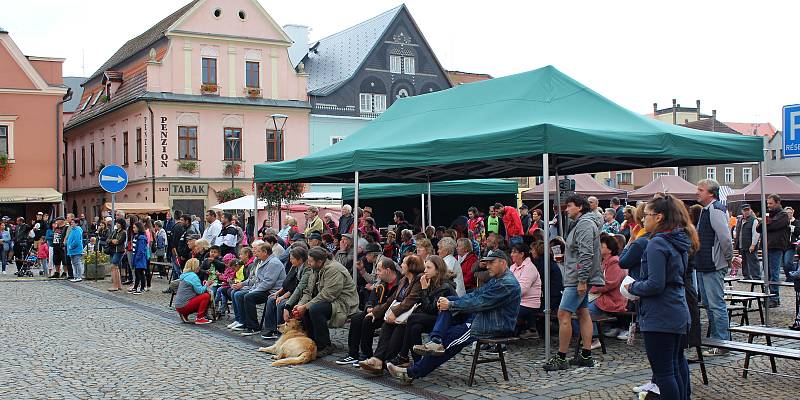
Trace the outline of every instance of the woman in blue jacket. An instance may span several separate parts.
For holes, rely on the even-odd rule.
[[[654,383],[659,387],[661,398],[682,400],[690,397],[690,386],[688,365],[683,352],[690,321],[690,316],[686,301],[683,281],[688,262],[688,254],[695,251],[699,246],[699,240],[685,207],[680,200],[668,195],[662,198],[657,198],[648,203],[645,210],[644,226],[651,238],[644,252],[641,262],[640,280],[627,285],[628,292],[640,297],[638,314],[640,327],[644,339],[646,352],[653,372]]]
[[[132,231],[133,236],[132,243],[132,266],[134,270],[135,280],[133,288],[128,291],[130,293],[137,294],[141,294],[145,291],[146,277],[146,273],[148,265],[147,250],[147,238],[144,231],[144,226],[142,222],[138,221],[134,223]]]
[[[6,222],[0,222],[0,263],[2,266],[2,273],[6,275],[7,261],[7,255],[11,248],[11,235],[6,226]]]

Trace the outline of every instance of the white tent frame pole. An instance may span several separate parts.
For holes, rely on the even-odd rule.
[[[545,360],[550,359],[551,345],[550,316],[551,315],[550,292],[550,245],[549,230],[546,226],[544,230],[544,303]],[[543,207],[544,217],[544,221],[550,221],[549,180],[549,154],[545,152],[542,156],[543,190],[543,199],[544,203]]]
[[[426,223],[426,213],[425,198],[425,194],[421,192],[421,230],[424,234],[425,231]]]
[[[428,179],[427,184],[427,217],[428,215],[427,221],[428,225],[433,225],[432,220],[432,210],[431,189],[431,184],[430,179]],[[423,232],[425,231],[423,228]]]
[[[253,208],[253,216],[254,220],[253,231],[253,241],[258,235],[259,226],[258,223],[258,209],[257,184],[254,177],[253,182],[253,191],[254,191],[253,195],[254,199]]]
[[[353,234],[352,232],[353,240],[352,246],[353,256],[352,267],[353,281],[357,283],[357,271],[358,249],[358,222],[359,214],[358,216],[359,198],[359,171],[354,171],[354,210],[355,215],[352,230],[353,228]]]
[[[556,165],[555,170],[555,191],[556,203],[558,210],[557,214],[558,216],[558,228],[559,236],[564,237],[564,230],[563,215],[561,211],[561,198],[559,180],[560,178],[558,168]],[[549,197],[549,191],[548,194]]]
[[[763,279],[765,283],[764,288],[764,293],[768,295],[771,294],[769,282],[770,282],[770,271],[768,259],[768,243],[766,226],[762,226],[761,232],[762,252],[762,263]],[[765,161],[759,162],[759,173],[761,197],[761,202],[762,220],[765,221],[768,214],[767,205],[766,207],[765,178]],[[769,307],[767,306],[764,311],[764,320],[765,326],[770,326],[769,313]],[[764,305],[768,305],[767,300]]]

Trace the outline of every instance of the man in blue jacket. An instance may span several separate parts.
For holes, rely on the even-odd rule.
[[[440,297],[437,303],[439,313],[428,343],[414,346],[413,352],[423,357],[408,368],[402,368],[387,362],[387,368],[391,375],[407,383],[427,375],[460,352],[464,348],[480,338],[507,337],[513,335],[520,303],[521,293],[519,283],[509,269],[509,258],[502,250],[495,250],[490,252],[480,261],[486,261],[488,270],[491,277],[485,284],[461,297],[456,296]],[[473,314],[471,323],[461,315]]]
[[[70,279],[71,282],[81,282],[84,269],[83,256],[83,230],[77,219],[71,219],[70,224],[71,228],[66,241],[66,252],[72,265],[73,279]]]

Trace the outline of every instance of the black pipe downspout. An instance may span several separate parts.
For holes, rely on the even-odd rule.
[[[152,203],[155,203],[156,188],[155,175],[155,167],[154,150],[155,146],[154,135],[154,114],[150,106],[150,102],[145,100],[150,116],[150,122],[151,152],[151,187],[152,193],[151,197],[152,199]]]
[[[66,155],[66,139],[63,134],[63,129],[61,120],[62,114],[61,108],[65,102],[71,101],[73,94],[72,88],[67,87],[67,93],[62,98],[62,100],[56,103],[55,111],[56,115],[56,189],[58,192],[60,188],[60,163],[63,158],[60,152],[60,140],[63,140]],[[62,196],[61,207],[61,211],[65,210],[64,196],[68,190],[68,181],[65,174],[65,192]],[[53,212],[53,217],[56,217],[59,213]]]

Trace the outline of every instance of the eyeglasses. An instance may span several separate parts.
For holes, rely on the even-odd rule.
[[[649,216],[653,216],[658,215],[658,213],[646,212],[645,213],[645,217]]]

